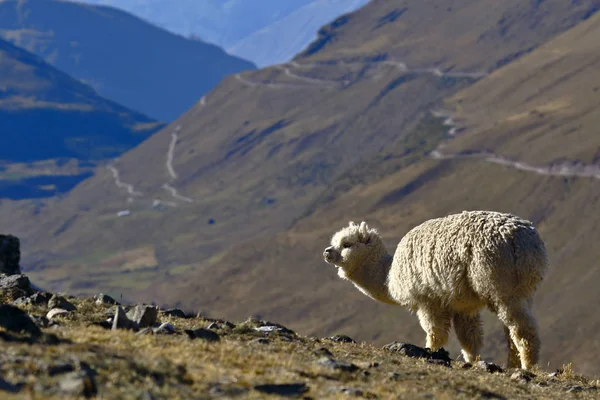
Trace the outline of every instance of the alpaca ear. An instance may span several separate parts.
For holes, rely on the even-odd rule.
[[[365,221],[362,221],[359,228],[359,233],[366,239],[368,235],[368,227]]]

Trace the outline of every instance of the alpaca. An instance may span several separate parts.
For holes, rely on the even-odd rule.
[[[498,316],[505,326],[504,331],[509,349],[508,366],[529,369],[538,362],[540,342],[537,325],[532,313],[533,297],[538,286],[543,279],[548,265],[545,245],[531,222],[509,214],[487,211],[465,211],[461,213],[427,221],[409,231],[401,240],[394,255],[389,255],[376,229],[370,229],[364,221],[359,225],[353,222],[335,234],[323,254],[325,261],[336,266],[340,277],[350,281],[365,295],[384,303],[401,305],[416,313],[426,336],[426,347],[436,351],[447,343],[449,331],[453,323],[466,362],[472,362],[479,354],[484,339],[479,311],[486,306]]]

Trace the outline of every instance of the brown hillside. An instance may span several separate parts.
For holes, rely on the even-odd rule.
[[[477,78],[476,73],[493,69],[519,54],[527,52],[594,13],[598,1],[570,3],[552,1],[528,3],[516,2],[456,1],[450,11],[435,6],[443,2],[418,2],[397,18],[390,17],[399,2],[375,1],[348,17],[348,23],[335,22],[336,35],[327,46],[295,59],[298,63],[230,77],[181,118],[123,157],[117,165],[121,180],[134,186],[118,187],[109,171],[83,183],[67,197],[33,219],[26,208],[10,214],[30,256],[25,263],[35,281],[50,288],[84,292],[109,289],[117,293],[204,309],[229,318],[242,318],[254,312],[319,333],[341,330],[366,340],[423,340],[415,318],[396,308],[380,306],[337,279],[319,257],[332,232],[350,219],[365,219],[380,228],[391,250],[406,231],[425,219],[464,209],[492,209],[508,211],[533,219],[548,242],[553,264],[578,265],[563,272],[555,267],[537,302],[544,339],[544,359],[558,364],[574,359],[577,368],[595,372],[587,353],[573,346],[595,346],[587,339],[595,324],[590,315],[592,298],[569,295],[568,288],[582,294],[593,282],[584,275],[596,258],[591,245],[581,238],[593,238],[596,227],[590,217],[599,194],[589,179],[545,176],[477,159],[437,160],[429,156],[446,137],[447,128],[429,113],[441,107],[443,98],[463,93]],[[503,349],[494,333],[485,352],[491,356]],[[574,341],[566,341],[574,321],[580,321],[587,317]],[[475,126],[468,114],[461,114],[461,125]],[[116,217],[116,212],[125,208],[132,210],[128,217]],[[530,90],[534,86],[520,85],[515,90]],[[450,75],[432,68],[453,69]],[[160,200],[165,210],[151,206]],[[528,96],[546,96],[534,90]],[[491,76],[477,85],[486,85]]]

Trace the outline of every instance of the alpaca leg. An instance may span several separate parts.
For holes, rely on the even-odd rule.
[[[417,312],[417,315],[420,323],[427,335],[426,343],[426,347],[434,351],[435,351],[441,348],[447,343],[449,332],[451,325],[451,313],[445,310],[435,310],[428,308],[421,307]]]
[[[517,349],[519,353],[521,369],[529,369],[537,363],[539,358],[540,340],[536,322],[530,310],[531,301],[517,303],[499,304],[497,308],[499,317],[508,329],[509,335]]]
[[[466,362],[473,362],[480,353],[480,351],[483,341],[483,329],[480,315],[478,312],[474,314],[465,314],[459,313],[455,314],[453,319],[455,332],[462,348],[462,353]]]
[[[508,346],[508,355],[507,368],[516,368],[520,367],[521,363],[519,351],[511,337],[510,330],[506,327],[504,327],[504,332],[505,336]]]

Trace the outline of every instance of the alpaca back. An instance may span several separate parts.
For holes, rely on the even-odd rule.
[[[546,250],[543,242],[531,222],[509,214],[486,211],[467,211],[427,221],[408,232],[398,246],[390,273],[390,290],[398,300],[404,303],[419,303],[426,299],[434,299],[444,303],[476,308],[485,303],[493,302],[497,299],[516,297],[523,299],[531,297],[544,276],[547,266]]]

